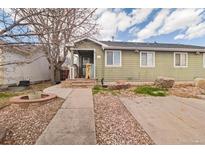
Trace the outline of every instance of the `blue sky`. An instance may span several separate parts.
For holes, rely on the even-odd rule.
[[[177,43],[188,44],[201,45],[205,46],[205,9],[144,9],[133,9],[98,9],[96,13],[98,17],[98,23],[100,26],[100,36],[98,36],[98,39],[105,40],[111,40],[113,35],[116,41],[127,41],[148,42],[152,42]]]

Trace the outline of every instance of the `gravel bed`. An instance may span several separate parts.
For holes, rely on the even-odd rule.
[[[98,94],[94,95],[94,102],[95,118],[96,132],[97,144],[129,144],[154,144],[154,143],[148,135],[125,107],[120,101],[118,97],[110,94]]]
[[[205,90],[198,87],[196,87],[192,85],[185,85],[181,84],[181,85],[174,86],[173,88],[169,89],[169,94],[172,95],[178,96],[181,97],[185,97],[190,98],[188,97],[198,98],[198,94],[199,95],[205,94]]]
[[[61,106],[64,100],[59,98],[43,103],[31,103],[28,105],[24,104],[18,105],[20,104],[12,104],[0,110],[0,128],[3,128],[7,130],[6,136],[2,144],[34,144],[51,120]]]

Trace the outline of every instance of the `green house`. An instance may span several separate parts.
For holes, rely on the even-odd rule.
[[[127,80],[128,81],[154,81],[158,76],[162,76],[175,78],[176,81],[190,81],[198,77],[205,78],[205,47],[201,46],[188,45],[178,44],[154,43],[121,42],[109,41],[100,41],[88,38],[86,38],[75,42],[75,47],[71,49],[72,64],[76,65],[78,69],[78,77],[83,78],[85,77],[85,69],[86,63],[91,63],[92,69],[92,74],[91,78],[101,80],[103,77],[105,81]],[[71,73],[70,77],[74,78]]]

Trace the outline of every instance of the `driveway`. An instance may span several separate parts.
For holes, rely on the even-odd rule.
[[[184,98],[172,96],[166,97],[145,97],[129,98],[121,97],[120,99],[122,102],[144,129],[150,136],[156,144],[205,144],[205,100],[196,99],[192,98]]]

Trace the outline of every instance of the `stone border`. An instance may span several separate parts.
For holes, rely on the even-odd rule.
[[[23,99],[23,97],[27,97],[29,95],[24,95],[13,97],[10,99],[10,103],[37,103],[47,101],[53,99],[57,97],[57,95],[49,93],[50,94],[44,94],[43,92],[43,95],[47,95],[48,96],[43,98],[31,100]]]

